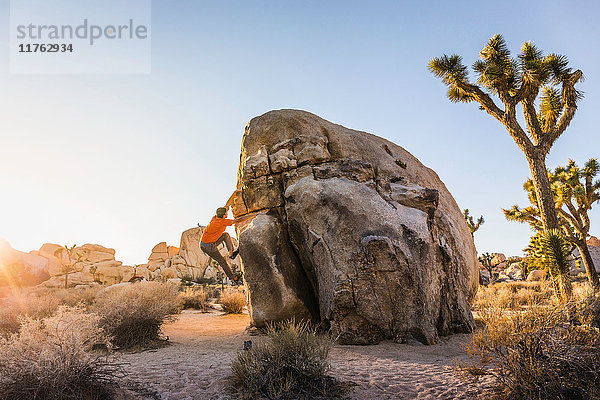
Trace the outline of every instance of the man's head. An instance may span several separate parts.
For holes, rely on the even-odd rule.
[[[216,211],[216,216],[219,218],[223,218],[227,213],[227,209],[223,207],[219,207]]]

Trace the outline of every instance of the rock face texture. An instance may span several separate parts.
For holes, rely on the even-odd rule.
[[[382,138],[336,125],[307,112],[292,110],[271,111],[250,121],[243,136],[237,186],[240,191],[233,207],[235,217],[257,211],[265,212],[243,226],[237,226],[242,262],[250,295],[250,310],[253,323],[257,326],[291,317],[310,318],[328,328],[344,343],[369,344],[385,339],[402,340],[414,338],[424,343],[434,343],[440,335],[470,331],[474,324],[467,300],[476,292],[478,281],[477,259],[473,240],[458,206],[436,173],[423,165],[404,149]]]

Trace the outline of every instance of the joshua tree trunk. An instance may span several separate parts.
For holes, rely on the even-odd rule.
[[[589,249],[585,240],[582,240],[575,243],[581,255],[582,260],[585,267],[588,279],[594,289],[597,290],[599,285],[599,280],[598,275],[593,262]]]
[[[569,274],[558,274],[555,276],[553,276],[553,283],[554,289],[558,299],[564,302],[568,302],[572,296],[572,285]]]
[[[545,231],[552,229],[559,228],[559,223],[557,213],[555,207],[554,197],[552,193],[547,170],[545,163],[545,156],[536,151],[532,156],[527,156],[528,161],[532,175],[541,219]]]

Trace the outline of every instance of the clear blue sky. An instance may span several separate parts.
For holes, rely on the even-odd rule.
[[[470,65],[491,35],[502,32],[514,53],[524,41],[533,40],[543,51],[567,54],[573,67],[582,69],[587,79],[580,87],[587,93],[572,124],[550,153],[548,165],[564,164],[570,157],[581,163],[591,157],[600,157],[597,126],[600,121],[600,56],[596,42],[600,36],[599,3],[580,1],[483,2],[479,1],[428,2],[274,1],[156,1],[152,1],[152,73],[148,75],[11,75],[8,71],[8,31],[0,35],[0,233],[14,248],[29,251],[45,243],[99,243],[117,249],[117,258],[129,263],[144,263],[153,245],[163,240],[177,246],[181,232],[199,222],[205,224],[234,189],[241,135],[248,120],[271,109],[290,108],[304,109],[336,123],[377,134],[401,145],[438,173],[460,205],[487,220],[476,236],[477,250],[520,254],[530,235],[529,227],[505,221],[500,209],[518,203],[527,204],[521,185],[529,172],[526,161],[501,124],[471,104],[451,104],[446,98],[443,84],[426,70],[430,58],[455,51]],[[592,233],[600,233],[600,204],[592,214]],[[9,1],[0,1],[0,20],[8,25]]]

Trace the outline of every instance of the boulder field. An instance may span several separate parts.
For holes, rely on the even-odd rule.
[[[69,286],[96,284],[111,285],[138,279],[155,280],[164,280],[176,278],[196,279],[217,277],[217,269],[209,258],[200,250],[199,241],[205,227],[199,226],[184,231],[181,236],[180,247],[170,246],[165,242],[160,242],[152,248],[147,263],[128,266],[115,259],[115,250],[96,244],[87,244],[74,248],[70,258],[65,248],[57,244],[47,243],[42,245],[40,249],[28,253],[14,250],[7,241],[0,239],[0,287],[15,284],[24,286],[39,285],[50,287],[64,287],[66,282]],[[239,270],[239,256],[230,263]],[[219,250],[225,253],[224,245],[220,245]],[[238,241],[233,239],[235,247]]]
[[[334,124],[308,112],[293,110],[270,111],[250,121],[243,134],[237,184],[238,192],[233,208],[235,217],[259,211],[263,212],[246,224],[237,227],[241,258],[250,295],[250,311],[253,324],[258,327],[288,318],[311,319],[332,332],[344,344],[369,344],[388,339],[400,341],[414,339],[424,343],[435,343],[439,335],[472,331],[474,323],[468,302],[478,286],[478,264],[472,236],[455,201],[436,173],[422,164],[405,149],[380,137]]]

